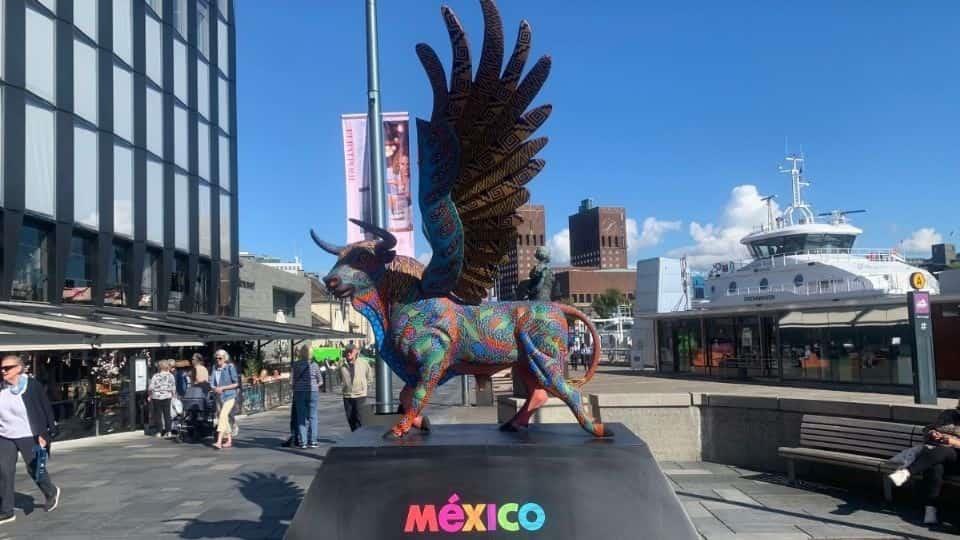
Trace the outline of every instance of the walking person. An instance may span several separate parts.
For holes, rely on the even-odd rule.
[[[321,373],[318,364],[311,359],[309,346],[303,345],[298,352],[298,359],[293,363],[292,370],[295,414],[297,426],[297,437],[300,448],[319,448],[319,442],[317,406],[319,401],[319,390],[322,383]]]
[[[152,376],[148,385],[148,392],[147,399],[151,405],[150,413],[151,421],[157,437],[168,437],[171,430],[171,401],[176,390],[176,380],[170,371],[176,363],[172,360],[161,360],[158,364],[159,371]]]
[[[911,464],[890,474],[889,479],[898,487],[914,476],[922,474],[923,478],[920,482],[921,501],[924,506],[924,524],[935,525],[939,523],[938,513],[936,504],[942,490],[944,474],[960,474],[960,412],[960,402],[958,408],[945,410],[940,414],[935,422],[926,428],[926,444]]]
[[[211,386],[216,395],[219,408],[217,428],[218,435],[217,441],[213,446],[219,449],[232,447],[233,431],[231,424],[231,413],[236,402],[237,390],[239,386],[239,378],[235,366],[229,362],[229,355],[224,349],[218,349],[215,354],[216,365],[211,376]]]
[[[23,362],[19,355],[10,353],[0,354],[0,369],[3,381],[0,390],[0,523],[14,522],[15,478],[18,451],[27,465],[27,471],[46,498],[46,511],[51,512],[58,507],[61,489],[53,484],[46,470],[44,452],[49,452],[51,440],[57,432],[51,404],[41,384],[23,373]]]
[[[344,360],[340,364],[340,374],[342,382],[342,389],[343,401],[346,415],[351,431],[355,431],[361,427],[360,410],[364,405],[368,390],[368,380],[370,373],[370,368],[367,360],[358,360],[359,355],[356,347],[351,341],[343,351]]]
[[[205,365],[205,362],[202,354],[198,353],[193,353],[191,362],[193,367],[192,369],[191,384],[200,384],[209,385],[209,372]]]

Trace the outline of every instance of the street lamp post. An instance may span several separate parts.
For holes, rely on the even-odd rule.
[[[369,135],[371,186],[371,205],[375,225],[387,230],[384,176],[384,158],[383,127],[380,102],[378,51],[377,11],[376,0],[366,0],[367,67],[368,75],[368,109],[367,126]],[[389,414],[393,412],[392,401],[392,385],[390,368],[378,353],[376,364],[376,414]]]

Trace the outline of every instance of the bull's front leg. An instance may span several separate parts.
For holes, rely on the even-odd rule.
[[[449,335],[438,333],[425,336],[416,340],[409,353],[413,356],[412,360],[418,367],[418,381],[409,391],[407,386],[404,390],[409,397],[406,402],[402,391],[401,400],[404,406],[404,413],[399,423],[384,435],[385,438],[398,439],[405,435],[420,417],[430,398],[449,366],[452,355],[452,350]]]
[[[402,414],[413,408],[413,394],[416,386],[405,384],[399,395],[401,410],[397,412]],[[422,414],[413,419],[412,426],[426,432],[430,432],[430,422],[427,416]]]

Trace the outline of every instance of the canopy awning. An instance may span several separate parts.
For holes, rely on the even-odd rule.
[[[315,339],[339,340],[350,339],[362,340],[366,336],[316,327],[251,319],[191,313],[142,311],[127,308],[0,302],[0,350],[15,351],[152,348],[202,346],[206,344],[240,341],[300,340]]]

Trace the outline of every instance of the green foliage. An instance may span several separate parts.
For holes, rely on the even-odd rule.
[[[596,297],[593,301],[591,307],[599,318],[607,318],[616,315],[618,306],[624,304],[628,303],[627,297],[620,291],[614,287],[606,290],[603,294]]]

